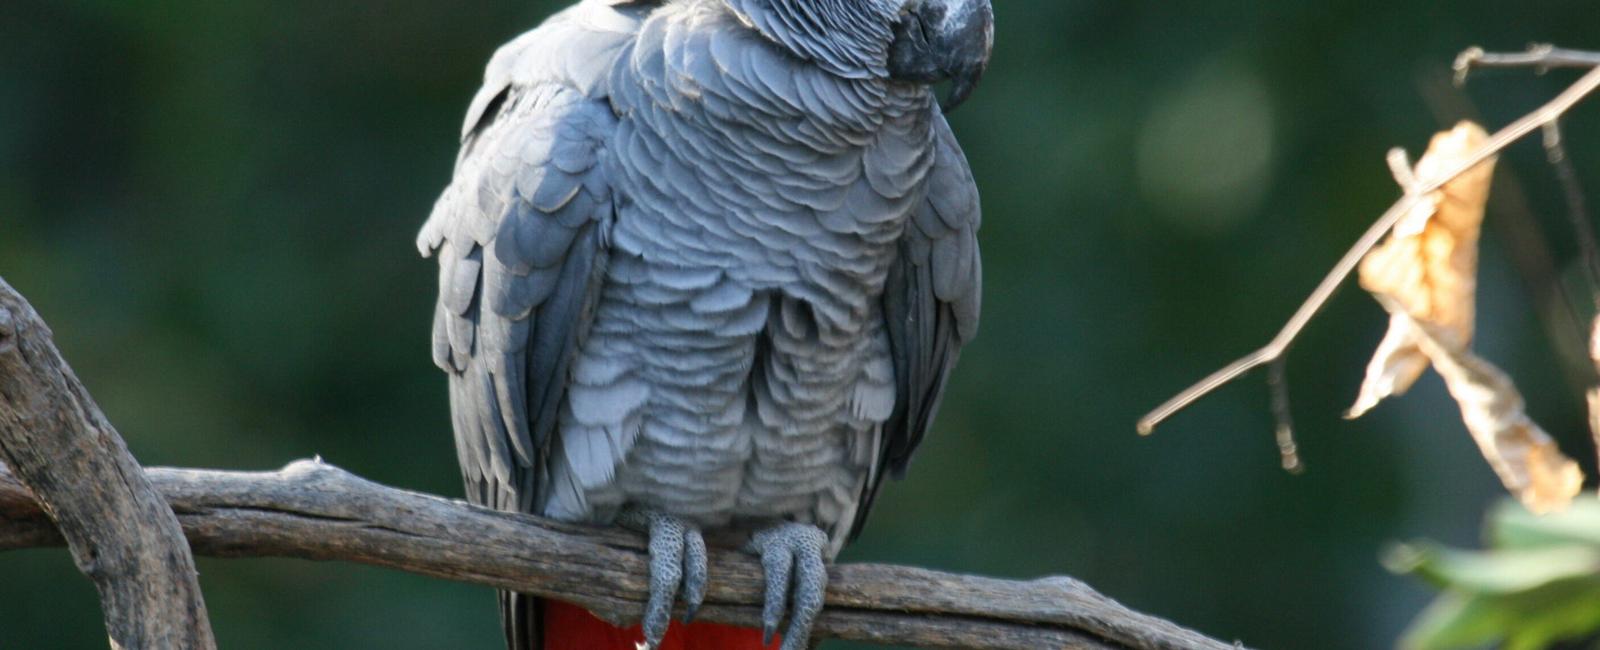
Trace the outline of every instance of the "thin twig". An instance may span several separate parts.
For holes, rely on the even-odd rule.
[[[1581,51],[1556,48],[1549,44],[1535,44],[1529,46],[1527,51],[1519,53],[1487,53],[1479,47],[1468,48],[1458,56],[1453,65],[1457,85],[1464,84],[1471,70],[1481,68],[1517,68],[1534,67],[1537,74],[1541,74],[1553,68],[1587,68],[1600,66],[1600,52]]]
[[[1483,225],[1500,241],[1533,305],[1540,325],[1558,353],[1563,377],[1575,392],[1587,391],[1596,376],[1594,364],[1589,361],[1587,310],[1579,310],[1564,292],[1551,249],[1533,212],[1519,172],[1514,168],[1501,165],[1496,170],[1487,210],[1497,218],[1486,220]],[[1485,122],[1474,104],[1444,77],[1429,75],[1419,88],[1422,96],[1441,125],[1453,125],[1463,118],[1480,123]]]
[[[1400,187],[1408,192],[1420,184],[1415,174],[1413,165],[1406,151],[1400,147],[1395,147],[1390,149],[1386,157],[1386,162],[1390,169],[1393,178]]]
[[[1559,119],[1544,126],[1544,145],[1547,157],[1563,190],[1568,210],[1568,215],[1581,251],[1582,266],[1592,300],[1596,309],[1600,311],[1600,249],[1596,243],[1595,232],[1587,211],[1587,200],[1573,163],[1564,146]]]
[[[1532,132],[1557,119],[1600,86],[1600,52],[1587,63],[1593,68],[1554,99],[1498,132],[1461,162],[1403,195],[1380,217],[1344,255],[1272,340],[1265,346],[1226,366],[1170,399],[1139,420],[1136,427],[1142,435],[1149,435],[1162,422],[1202,397],[1253,369],[1282,357],[1308,323],[1323,307],[1363,258],[1419,200]],[[1470,50],[1458,59],[1458,64],[1469,67],[1477,65],[1577,65],[1567,51],[1550,48],[1543,50],[1531,50],[1527,55],[1490,55]],[[1507,59],[1512,56],[1520,56],[1515,64]]]
[[[1563,190],[1567,205],[1568,216],[1580,248],[1584,275],[1592,304],[1600,312],[1600,251],[1596,244],[1594,230],[1588,214],[1586,197],[1573,164],[1564,146],[1559,119],[1548,124],[1544,127],[1544,145],[1548,160]],[[1600,453],[1600,387],[1591,386],[1586,392],[1586,404],[1589,410],[1590,431],[1596,450]],[[1600,352],[1596,351],[1600,343],[1600,314],[1599,312],[1591,329],[1590,348],[1591,361],[1600,366]]]
[[[1269,364],[1269,377],[1268,381],[1275,423],[1276,438],[1283,469],[1292,474],[1302,474],[1305,469],[1300,457],[1294,435],[1294,427],[1286,374],[1286,358],[1280,357]]]

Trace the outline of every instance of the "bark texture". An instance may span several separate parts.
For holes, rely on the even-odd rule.
[[[37,495],[41,518],[48,517],[71,552],[78,568],[96,584],[111,643],[116,648],[214,648],[214,644],[191,553],[175,517],[109,422],[55,348],[49,328],[30,305],[8,284],[0,279],[0,458],[16,472],[10,488]],[[6,540],[15,531],[0,532]]]
[[[587,527],[485,509],[450,500],[379,485],[317,460],[295,462],[275,473],[149,468],[147,475],[171,505],[197,553],[222,557],[284,557],[355,562],[560,599],[581,605],[615,624],[632,624],[641,613],[648,594],[647,557],[641,537],[625,531]],[[844,564],[831,567],[826,605],[814,631],[817,636],[933,648],[1035,649],[1039,648],[1224,649],[1236,647],[1126,608],[1076,580],[1062,577],[1014,581],[888,565]],[[712,539],[709,594],[699,616],[711,621],[759,627],[763,585],[759,562],[726,546],[733,541]],[[0,550],[58,544],[60,539],[24,487],[0,471]]]
[[[641,537],[621,530],[591,528],[491,510],[374,483],[317,460],[298,461],[276,472],[240,472],[140,467],[53,345],[48,327],[21,296],[0,279],[0,487],[0,550],[67,545],[82,571],[98,585],[113,648],[215,648],[190,551],[221,557],[282,557],[355,562],[574,602],[619,625],[636,621],[648,596],[648,559]],[[826,603],[813,631],[817,636],[933,648],[1222,650],[1235,647],[1127,608],[1069,577],[1014,581],[888,565],[846,564],[831,567]],[[732,549],[739,541],[711,538],[710,589],[699,617],[717,622],[759,627],[764,582],[758,561]]]

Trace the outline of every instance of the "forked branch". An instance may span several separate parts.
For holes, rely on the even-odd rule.
[[[20,482],[7,482],[13,491],[28,494],[25,483],[46,507],[47,518],[35,508],[40,523],[60,532],[80,570],[92,579],[99,593],[113,647],[211,649],[214,643],[190,551],[171,512],[89,394],[59,355],[47,326],[29,304],[6,283],[0,279],[0,460],[14,469]],[[6,528],[4,515],[0,513],[0,529]]]
[[[298,461],[277,472],[235,472],[162,468],[148,468],[149,478],[170,503],[197,554],[224,557],[278,557],[355,562],[457,581],[548,596],[579,604],[617,624],[635,623],[648,595],[647,557],[641,537],[619,530],[585,527],[473,507],[461,502],[379,485],[320,461]],[[1112,648],[1221,650],[1234,647],[1127,608],[1068,577],[1013,581],[886,565],[843,564],[832,567],[825,608],[815,627],[817,636],[925,647],[998,648]],[[711,581],[700,619],[759,627],[763,588],[760,563],[738,552],[713,550],[710,566]],[[0,470],[0,550],[60,544],[60,538],[26,490]]]
[[[0,464],[0,550],[67,544],[101,590],[114,648],[213,648],[189,552],[225,557],[282,557],[355,562],[570,601],[620,625],[637,620],[648,594],[647,555],[639,536],[615,530],[584,527],[478,508],[459,502],[379,485],[319,461],[300,461],[274,473],[139,468],[59,355],[43,322],[21,296],[0,280],[0,448],[17,473]],[[1130,610],[1070,577],[1012,581],[886,565],[848,564],[832,567],[825,608],[815,626],[817,636],[923,647],[1220,650],[1235,648],[1161,619]],[[759,627],[764,591],[760,563],[737,551],[713,551],[703,619]]]
[[[1587,67],[1591,69],[1550,102],[1502,129],[1459,163],[1436,177],[1420,179],[1381,216],[1344,255],[1274,337],[1263,347],[1218,370],[1159,406],[1138,421],[1137,428],[1141,435],[1150,435],[1159,424],[1206,395],[1260,366],[1279,362],[1305,328],[1346,280],[1364,257],[1418,201],[1528,135],[1554,123],[1569,110],[1600,87],[1600,53],[1571,51],[1545,46],[1533,46],[1524,54],[1488,54],[1477,48],[1467,50],[1456,61],[1458,75],[1463,78],[1468,70],[1477,67]],[[1286,417],[1280,413],[1280,446],[1287,437],[1282,430]],[[1281,381],[1275,391],[1282,391]]]

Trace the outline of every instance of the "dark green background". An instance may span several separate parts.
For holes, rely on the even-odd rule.
[[[1294,478],[1279,471],[1261,378],[1222,390],[1147,440],[1133,435],[1134,418],[1184,385],[1266,340],[1343,250],[1397,194],[1382,159],[1392,144],[1418,152],[1434,129],[1472,110],[1499,126],[1556,93],[1574,74],[1485,73],[1463,94],[1445,84],[1447,64],[1463,46],[1518,49],[1533,39],[1600,48],[1593,2],[1457,2],[1447,15],[1425,0],[1380,3],[997,0],[998,43],[987,82],[953,120],[985,194],[985,331],[964,357],[940,420],[906,482],[891,486],[850,560],[880,560],[1007,576],[1071,573],[1129,604],[1259,648],[1385,648],[1430,595],[1420,584],[1385,573],[1377,559],[1386,541],[1426,536],[1472,546],[1483,507],[1502,493],[1435,378],[1360,422],[1340,421],[1386,318],[1358,291],[1345,291],[1292,355],[1293,391],[1309,473]],[[0,6],[0,274],[26,294],[53,325],[61,348],[144,463],[264,470],[313,454],[385,483],[453,495],[459,490],[443,385],[426,351],[435,266],[417,257],[411,240],[451,172],[460,117],[493,48],[552,12],[558,2],[11,1]],[[222,648],[494,648],[498,634],[489,590],[331,563],[201,560],[199,569]],[[1534,415],[1592,470],[1578,393],[1588,376],[1570,351],[1578,328],[1561,314],[1562,294],[1582,295],[1558,187],[1531,141],[1503,160],[1483,253],[1479,349],[1518,377]],[[95,594],[61,550],[0,554],[0,648],[103,648]],[[1573,113],[1567,135],[1588,185],[1600,187],[1600,109]]]

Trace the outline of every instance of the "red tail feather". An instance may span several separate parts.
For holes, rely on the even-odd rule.
[[[544,641],[543,650],[636,650],[644,639],[640,625],[624,628],[611,625],[577,606],[562,602],[545,600],[542,621]],[[771,645],[762,645],[761,630],[712,623],[698,622],[686,625],[674,620],[658,650],[777,650],[781,642],[777,637]]]

